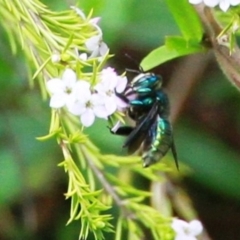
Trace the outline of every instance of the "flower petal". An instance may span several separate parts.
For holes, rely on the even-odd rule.
[[[70,88],[72,88],[76,82],[77,79],[76,74],[72,69],[66,69],[63,74],[62,77],[62,79],[65,85],[66,86]]]
[[[189,236],[184,234],[182,235],[175,235],[177,236],[173,239],[176,240],[196,240],[198,239],[192,236]]]
[[[188,1],[192,4],[198,4],[202,2],[202,0],[190,0]]]
[[[185,235],[184,229],[188,228],[188,223],[182,220],[178,219],[173,219],[171,226],[178,236],[179,235]]]
[[[118,77],[118,82],[117,83],[116,90],[118,93],[122,93],[125,89],[127,85],[128,81],[126,77]]]
[[[218,5],[221,0],[204,0],[204,4],[209,7],[214,7]]]
[[[196,236],[200,234],[203,230],[203,227],[201,222],[197,220],[192,220],[189,224],[189,233],[190,231],[191,235]]]
[[[104,105],[105,104],[105,100],[102,96],[102,95],[95,93],[96,94],[92,94],[91,99],[91,103],[92,101],[93,105]]]
[[[101,19],[101,17],[97,17],[90,19],[90,21],[89,22],[95,25],[96,24],[98,24]]]
[[[238,5],[239,3],[240,5],[240,0],[229,0],[230,4],[234,6]]]
[[[107,119],[108,114],[109,115],[105,106],[103,105],[98,105],[100,106],[95,106],[93,109],[94,113],[97,117]]]
[[[116,96],[115,97],[115,101],[118,109],[121,110],[127,107],[128,107],[128,103],[127,103],[120,98]]]
[[[52,96],[50,100],[50,107],[53,108],[58,108],[56,109],[63,107],[65,105],[66,101],[66,99],[65,101],[66,97],[65,94],[56,94],[52,95]]]
[[[82,123],[85,127],[88,127],[92,125],[95,119],[95,116],[92,110],[91,109],[87,109],[81,116],[80,118]]]
[[[64,90],[64,85],[61,79],[55,78],[52,79],[48,81],[47,82],[46,84],[47,88],[51,94],[58,93],[62,93]]]
[[[79,115],[83,114],[86,110],[86,106],[85,103],[82,103],[78,101],[76,102],[75,102],[71,104],[70,104],[67,106],[70,113],[72,113],[74,115]]]
[[[109,50],[109,49],[106,43],[102,42],[101,43],[99,49],[100,56],[102,56],[106,55]]]
[[[75,86],[75,94],[77,99],[82,102],[86,102],[87,101],[91,98],[90,83],[86,81],[82,80],[81,80],[77,82]]]
[[[77,97],[75,93],[76,92],[73,92],[69,94],[65,94],[65,103],[67,107],[71,106],[72,105],[77,101]]]
[[[108,115],[110,115],[114,113],[117,109],[117,103],[116,105],[115,97],[105,97],[105,105]]]
[[[230,2],[229,4],[228,0],[221,0],[219,4],[220,9],[224,11],[225,13],[227,11],[230,6]]]
[[[84,91],[87,89],[88,90],[90,90],[90,83],[84,80],[80,80],[76,83],[76,87]]]
[[[104,69],[103,69],[101,73],[101,77],[104,78],[105,78],[109,76],[111,77],[112,76],[116,76],[116,73],[114,68],[108,67]]]
[[[99,44],[101,37],[100,35],[96,35],[98,36],[93,36],[86,41],[85,44],[86,48],[90,51],[92,52],[97,49],[99,48]]]
[[[97,48],[99,47],[95,48],[94,52],[93,50],[90,56],[89,55],[89,59],[94,58],[99,56],[99,48]]]

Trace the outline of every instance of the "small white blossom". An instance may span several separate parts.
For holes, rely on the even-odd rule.
[[[85,44],[85,45],[87,49],[91,54],[89,58],[99,57],[100,56],[104,56],[109,50],[108,46],[102,40],[102,36],[100,35],[96,35],[98,36],[93,36],[86,41]]]
[[[220,9],[225,12],[227,11],[230,6],[235,6],[239,4],[240,4],[240,0],[190,0],[188,1],[192,4],[198,4],[203,2],[206,6],[210,7],[214,7],[218,5],[219,5]]]
[[[200,4],[202,1],[206,6],[210,7],[214,7],[217,6],[217,3],[218,5],[220,0],[190,0],[188,1],[192,4]]]
[[[203,230],[203,227],[200,221],[196,220],[192,220],[192,221],[188,223],[188,222],[178,219],[174,218],[176,219],[173,219],[172,225],[171,225],[176,234],[174,240],[197,240],[196,236],[200,234]]]
[[[89,21],[92,25],[97,30],[98,34],[89,38],[85,43],[85,45],[90,54],[89,58],[100,57],[104,56],[109,50],[109,49],[106,43],[103,42],[103,34],[101,28],[97,25],[101,18],[99,17],[95,17]]]
[[[105,108],[103,99],[100,95],[96,93],[92,94],[90,88],[90,84],[85,81],[81,80],[77,82],[75,94],[76,94],[76,99],[74,103],[70,106],[68,108],[69,112],[73,113],[72,114],[80,116],[81,123],[86,127],[88,127],[92,125],[95,119],[95,116],[107,119],[108,114],[107,113],[106,108]]]
[[[50,107],[55,108],[60,108],[64,106],[69,106],[75,99],[75,95],[74,91],[77,80],[77,79],[76,75],[74,71],[70,69],[66,69],[63,74],[61,79],[57,78],[50,79],[46,84],[48,89],[51,94],[50,105]]]
[[[108,67],[110,68],[103,69],[101,75],[101,80],[95,87],[98,93],[102,96],[105,103],[105,106],[109,115],[113,114],[117,109],[121,109],[126,107],[128,103],[126,103],[116,96],[115,91],[118,93],[122,93],[125,89],[127,84],[127,78],[125,77],[118,76],[114,70],[115,69]]]

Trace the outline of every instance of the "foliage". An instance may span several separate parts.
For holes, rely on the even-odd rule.
[[[58,165],[64,169],[68,176],[68,187],[65,197],[71,201],[70,216],[68,224],[74,221],[81,221],[81,227],[79,238],[86,239],[91,231],[95,239],[103,240],[106,232],[115,232],[115,239],[122,239],[123,235],[127,234],[129,239],[142,239],[147,228],[149,230],[153,239],[169,240],[174,238],[174,233],[171,227],[172,216],[166,216],[148,204],[153,194],[149,191],[135,186],[133,178],[126,179],[130,171],[135,178],[143,177],[150,182],[163,181],[163,175],[171,171],[163,162],[146,169],[142,168],[139,157],[131,156],[118,156],[114,154],[104,154],[93,142],[96,127],[91,130],[83,128],[76,117],[70,114],[64,109],[52,109],[51,121],[48,135],[37,139],[42,141],[56,139],[58,144],[62,151],[63,159]],[[93,85],[99,81],[99,76],[107,61],[112,56],[108,53],[98,58],[80,59],[76,52],[89,52],[85,45],[86,40],[95,35],[98,31],[91,25],[92,11],[85,17],[80,16],[74,9],[65,11],[54,12],[38,1],[15,1],[0,0],[0,14],[3,20],[2,24],[7,32],[13,53],[16,54],[20,43],[26,58],[31,88],[35,86],[36,80],[44,99],[47,99],[49,94],[44,83],[50,79],[60,76],[64,69],[68,67],[75,70],[78,76],[88,80]],[[166,0],[167,6],[178,26],[181,35],[166,37],[164,45],[159,46],[146,56],[141,63],[141,67],[146,71],[170,60],[184,56],[206,51],[211,48],[215,53],[220,65],[233,84],[239,87],[238,50],[234,39],[237,32],[234,27],[239,21],[236,12],[233,19],[225,28],[217,27],[210,27],[217,25],[212,15],[204,15],[203,11],[197,7],[197,11],[186,0],[180,1]],[[229,189],[228,194],[234,196],[238,186],[235,178],[230,181],[226,175],[222,180],[222,185]],[[117,111],[108,122],[111,127],[114,120],[123,120],[123,114]],[[239,165],[234,162],[228,170],[236,176],[238,171]],[[229,33],[230,37],[224,45],[219,41]],[[118,208],[117,217],[112,214],[110,210],[113,206]],[[96,7],[103,8],[104,3],[96,0]],[[109,18],[114,19],[121,27],[123,23],[111,16]],[[216,173],[207,172],[210,178],[214,178]],[[194,145],[194,141],[184,141],[184,144]],[[60,60],[55,63],[52,56],[58,56]],[[192,155],[188,151],[189,162],[191,166]],[[198,181],[204,181],[204,177],[200,173]],[[127,6],[131,6],[131,1],[125,2]],[[185,136],[186,128],[180,136]],[[125,15],[126,23],[129,15]],[[213,180],[213,188],[217,187]],[[221,168],[226,169],[224,163]],[[6,155],[6,159],[11,157]]]

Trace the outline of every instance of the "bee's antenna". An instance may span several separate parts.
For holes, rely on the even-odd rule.
[[[138,73],[143,73],[144,72],[138,61],[135,61],[137,60],[131,57],[133,56],[128,55],[130,54],[125,53],[125,56],[133,62],[139,70],[127,69],[125,70],[129,72],[137,73],[140,74]]]
[[[125,68],[126,72],[137,73],[138,74],[143,73],[139,70],[138,70],[126,68],[126,70]]]

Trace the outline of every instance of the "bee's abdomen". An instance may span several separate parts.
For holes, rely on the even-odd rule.
[[[146,150],[142,156],[144,164],[144,167],[146,167],[153,164],[157,162],[164,156],[165,156],[172,144],[172,127],[169,121],[166,119],[159,118],[157,123],[156,128],[155,134],[152,135],[152,140],[151,145],[147,146]]]

